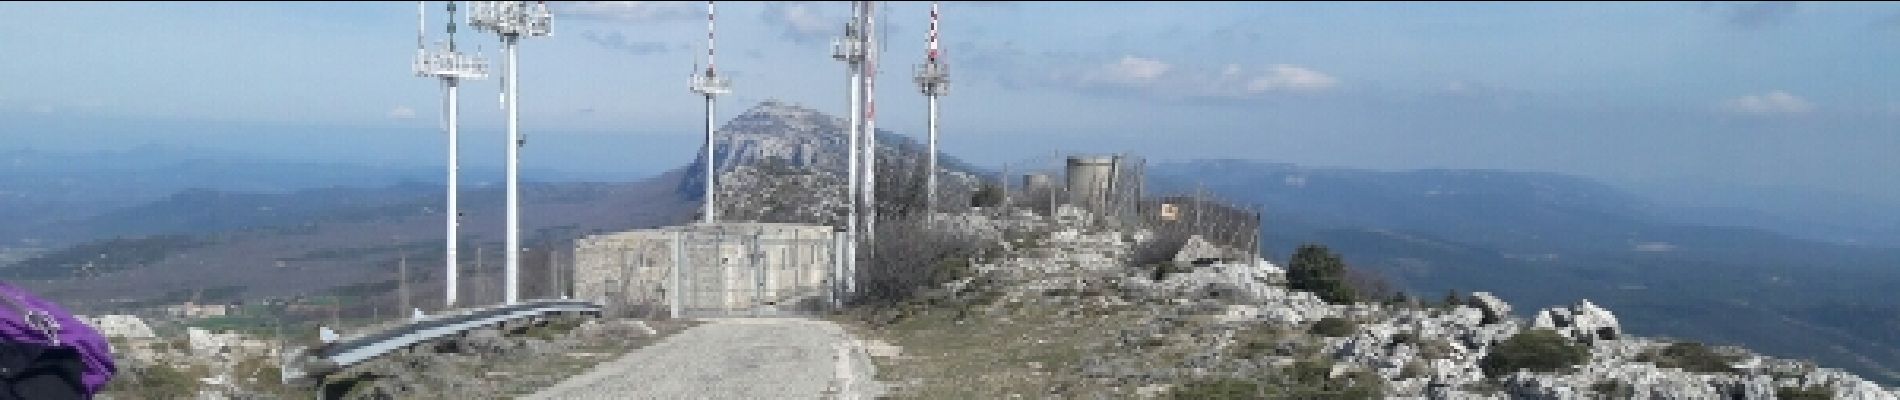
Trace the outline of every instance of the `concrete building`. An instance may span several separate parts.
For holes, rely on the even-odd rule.
[[[681,311],[684,315],[734,315],[817,310],[831,303],[835,271],[839,266],[832,255],[840,244],[831,226],[770,223],[714,223],[698,224],[588,236],[575,241],[574,292],[579,299],[595,301],[612,308],[649,307]]]

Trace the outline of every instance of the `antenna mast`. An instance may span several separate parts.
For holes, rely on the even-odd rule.
[[[704,71],[692,77],[690,88],[693,92],[704,96],[706,104],[706,120],[704,152],[704,202],[702,214],[702,222],[711,223],[717,221],[717,213],[718,209],[715,205],[715,182],[717,174],[714,164],[715,126],[715,96],[731,93],[729,78],[716,76],[714,29],[714,2],[708,1],[707,8],[708,14],[707,66]]]
[[[860,110],[862,64],[865,58],[865,46],[862,34],[863,13],[859,11],[867,6],[864,1],[852,1],[853,20],[846,22],[844,36],[833,41],[833,58],[846,63],[849,106],[846,131],[848,138],[848,166],[846,240],[849,245],[844,247],[846,267],[840,280],[840,289],[847,294],[855,290],[855,274],[857,263],[856,251],[858,247],[860,222],[858,214],[861,205],[859,201],[860,193],[863,188],[860,166],[861,135]]]
[[[448,147],[447,168],[448,175],[445,250],[446,285],[444,309],[454,308],[457,301],[458,287],[457,245],[460,214],[458,206],[459,156],[459,106],[458,89],[461,79],[478,80],[487,78],[487,61],[478,55],[472,57],[458,52],[455,47],[454,36],[456,29],[456,3],[447,1],[448,22],[446,26],[449,37],[444,47],[433,51],[426,49],[424,35],[424,2],[418,2],[418,47],[414,70],[418,77],[431,77],[441,80],[445,93],[444,111],[446,118],[447,143]]]
[[[519,239],[519,184],[518,173],[519,149],[523,144],[518,128],[518,53],[517,44],[522,37],[539,37],[551,35],[551,14],[545,2],[509,1],[474,1],[471,22],[476,28],[496,33],[503,44],[503,50],[507,58],[503,89],[503,102],[506,109],[508,138],[506,176],[507,195],[506,222],[504,303],[509,304],[518,303],[518,274],[520,246]]]
[[[874,97],[877,59],[881,54],[875,49],[877,41],[875,15],[876,11],[875,2],[866,1],[860,11],[863,19],[862,41],[864,45],[864,60],[862,67],[864,114],[862,133],[865,147],[863,154],[866,172],[865,187],[862,192],[866,211],[864,232],[867,251],[875,255],[876,227],[879,205],[876,192],[878,151],[875,120],[876,110]]]
[[[941,60],[938,43],[939,7],[935,1],[931,6],[929,31],[927,40],[928,46],[926,62],[917,67],[915,80],[928,100],[928,146],[926,192],[926,210],[933,213],[937,210],[936,205],[938,197],[937,177],[939,173],[937,165],[938,152],[937,148],[939,119],[938,98],[948,94],[948,65]],[[1002,180],[1006,189],[1008,182],[1008,177],[1006,173]]]

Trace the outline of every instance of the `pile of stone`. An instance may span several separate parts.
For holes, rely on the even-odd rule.
[[[1615,340],[1621,336],[1621,329],[1615,316],[1608,311],[1597,306],[1585,299],[1574,306],[1567,308],[1550,308],[1539,311],[1533,319],[1532,328],[1551,329],[1570,339],[1586,343],[1592,343],[1599,340]]]

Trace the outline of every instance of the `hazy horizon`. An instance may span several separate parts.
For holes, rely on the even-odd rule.
[[[1557,172],[1623,184],[1701,181],[1728,185],[1802,188],[1900,202],[1900,175],[1877,173],[1900,168],[1888,149],[1899,148],[1900,98],[1875,67],[1899,58],[1900,7],[1890,3],[1546,3],[1362,4],[1148,3],[1082,4],[944,3],[943,45],[952,67],[952,94],[944,99],[944,152],[988,167],[1056,152],[1136,152],[1156,161],[1229,158],[1382,170],[1457,168]],[[416,11],[412,3],[18,3],[0,11],[19,23],[0,28],[0,34],[46,39],[10,43],[16,62],[0,66],[6,76],[33,78],[0,81],[0,116],[12,121],[0,150],[112,151],[152,144],[207,148],[271,159],[426,166],[443,160],[438,83],[411,74]],[[636,178],[689,162],[697,146],[701,103],[685,89],[685,77],[700,56],[703,4],[657,2],[559,2],[555,37],[527,39],[522,46],[524,166],[591,176]],[[845,4],[795,2],[722,4],[720,67],[735,81],[735,94],[720,99],[721,121],[771,97],[842,115],[843,65],[830,59],[828,46]],[[923,103],[908,75],[921,58],[925,4],[894,3],[888,12],[879,127],[910,135],[921,134]],[[502,141],[495,79],[464,85],[464,162],[471,167],[499,165]],[[463,27],[460,43],[496,56],[494,36]],[[440,26],[443,11],[430,8],[429,24]]]

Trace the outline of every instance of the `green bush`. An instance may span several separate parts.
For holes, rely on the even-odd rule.
[[[1734,372],[1733,363],[1738,362],[1741,357],[1721,354],[1709,347],[1697,342],[1678,342],[1660,349],[1649,351],[1638,357],[1639,361],[1651,362],[1666,368],[1678,368],[1691,372],[1714,373],[1727,373]]]
[[[1590,356],[1587,347],[1573,343],[1556,332],[1548,329],[1533,329],[1518,333],[1495,347],[1480,363],[1482,370],[1489,376],[1495,377],[1502,376],[1521,370],[1548,372],[1581,364],[1587,362]]]
[[[1181,384],[1170,391],[1170,397],[1174,399],[1254,399],[1260,397],[1259,387],[1256,383],[1245,380],[1230,378],[1193,381]]]
[[[1337,304],[1351,303],[1358,301],[1358,296],[1347,281],[1347,268],[1342,259],[1325,246],[1308,243],[1297,248],[1288,267],[1287,275],[1288,286],[1293,289],[1311,292],[1330,303]]]
[[[975,192],[972,196],[972,205],[976,207],[994,207],[1001,206],[1004,200],[1002,189],[997,184],[991,183],[983,183]]]
[[[1825,400],[1834,398],[1834,394],[1831,388],[1815,386],[1817,387],[1785,387],[1777,388],[1776,392],[1777,398],[1785,400]]]
[[[1277,384],[1268,385],[1269,395],[1264,397],[1294,399],[1377,399],[1382,398],[1383,387],[1380,378],[1364,370],[1351,370],[1336,376],[1332,374],[1334,364],[1330,361],[1321,359],[1299,360],[1279,373]]]
[[[1286,339],[1285,333],[1272,327],[1260,327],[1236,331],[1234,338],[1234,344],[1230,349],[1235,357],[1242,358],[1257,358],[1275,354],[1280,351],[1281,345]]]
[[[1357,324],[1347,319],[1336,317],[1326,317],[1314,323],[1310,331],[1313,334],[1330,337],[1341,337],[1350,336],[1357,331]]]
[[[1631,398],[1635,395],[1634,388],[1630,386],[1617,381],[1601,381],[1591,385],[1591,390],[1601,398]]]

